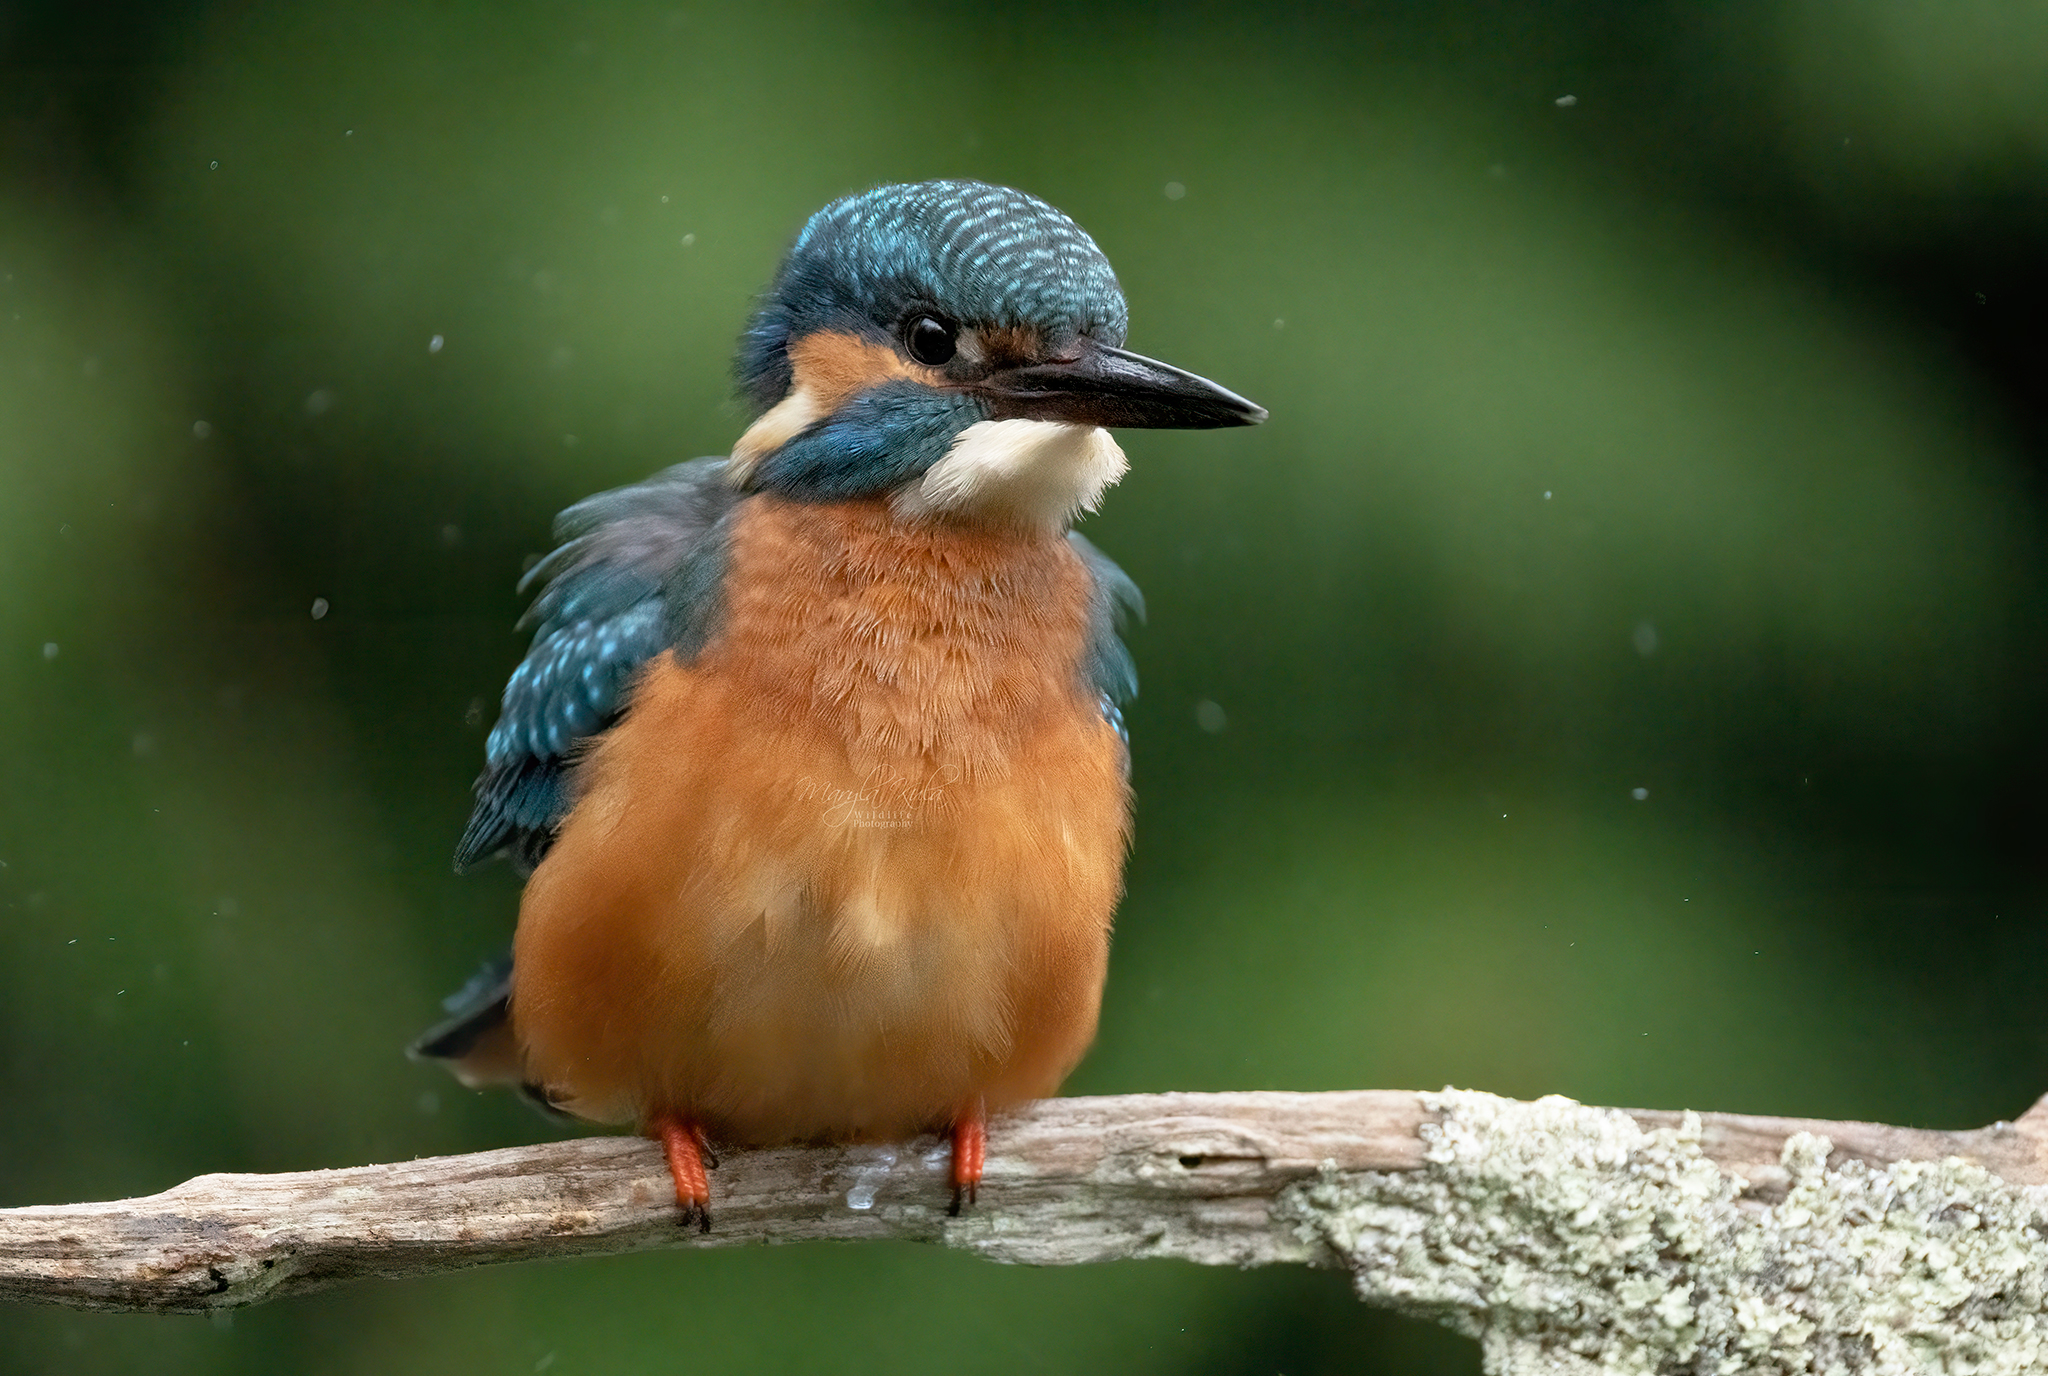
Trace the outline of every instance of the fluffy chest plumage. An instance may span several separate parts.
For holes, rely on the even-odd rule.
[[[755,497],[735,515],[716,630],[689,666],[661,656],[636,684],[629,711],[579,767],[576,805],[526,893],[517,945],[514,1015],[531,1074],[589,1117],[630,1120],[669,1110],[698,1117],[739,1141],[902,1133],[945,1120],[976,1095],[1000,1102],[1050,1093],[1091,1039],[1128,826],[1121,745],[1085,679],[1093,586],[1087,569],[1062,536],[900,522],[882,502],[815,505]]]
[[[1019,743],[1049,716],[1097,710],[1082,674],[1092,591],[1087,571],[1061,534],[1049,531],[1022,532],[899,521],[881,501],[813,506],[769,498],[752,503],[734,529],[719,634],[700,661],[707,672],[724,676],[778,720],[804,722],[835,739],[857,767],[920,763],[973,778],[1014,769]]]

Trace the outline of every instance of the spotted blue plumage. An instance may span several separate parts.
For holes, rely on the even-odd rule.
[[[987,325],[1035,327],[1050,339],[1085,334],[1107,345],[1122,346],[1128,327],[1128,307],[1112,267],[1090,236],[1062,212],[1027,193],[973,181],[941,180],[880,187],[835,201],[814,215],[801,232],[741,341],[736,370],[742,389],[760,410],[775,404],[788,390],[791,376],[787,348],[791,341],[822,328],[888,340],[910,310],[932,310],[958,321]]]
[[[526,868],[538,863],[567,807],[566,772],[580,743],[609,726],[620,715],[631,680],[644,663],[670,648],[687,660],[701,647],[715,620],[724,550],[721,524],[736,499],[722,479],[725,459],[703,459],[671,468],[641,483],[599,494],[564,511],[555,523],[559,547],[530,571],[520,586],[544,585],[520,625],[535,627],[532,647],[505,687],[500,716],[486,743],[486,767],[476,786],[477,804],[456,852],[459,869],[505,851]]]

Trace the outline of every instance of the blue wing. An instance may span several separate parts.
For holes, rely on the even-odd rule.
[[[568,805],[567,773],[579,745],[617,721],[634,675],[645,662],[667,649],[692,657],[701,645],[715,613],[723,562],[722,520],[737,498],[723,481],[724,459],[701,459],[668,469],[643,482],[593,496],[562,512],[555,525],[558,548],[529,572],[519,586],[544,585],[519,626],[536,628],[532,646],[505,688],[500,717],[488,737],[486,769],[476,782],[476,805],[456,852],[458,870],[503,852],[529,870],[543,856]]]
[[[1067,538],[1094,579],[1088,657],[1084,672],[1099,698],[1104,719],[1114,727],[1126,748],[1126,769],[1128,765],[1129,734],[1121,708],[1137,695],[1138,683],[1134,662],[1120,635],[1132,619],[1142,623],[1145,613],[1143,596],[1131,577],[1080,534],[1070,532]]]

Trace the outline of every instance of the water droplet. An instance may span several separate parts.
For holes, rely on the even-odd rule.
[[[696,236],[692,233],[686,233],[680,237],[680,245],[685,248],[692,247],[696,241]]]
[[[1660,642],[1655,624],[1648,620],[1643,620],[1634,627],[1631,636],[1632,643],[1638,655],[1646,658],[1654,655]]]
[[[192,431],[194,437],[203,440],[209,437],[213,433],[213,428],[209,422],[202,420],[193,422]]]
[[[1166,198],[1175,201],[1183,199],[1187,193],[1185,185],[1176,181],[1171,181],[1165,184],[1163,191]]]
[[[324,414],[333,407],[335,398],[332,391],[322,388],[314,391],[305,398],[304,406],[308,415],[317,417]]]
[[[1637,801],[1646,801],[1649,796],[1649,790],[1645,787],[1640,786],[1631,790],[1631,797]]]
[[[873,1208],[879,1188],[886,1182],[897,1159],[895,1151],[881,1147],[869,1163],[857,1168],[855,1183],[847,1192],[846,1198],[848,1207],[855,1210],[867,1210]]]
[[[217,170],[220,165],[218,160],[209,160],[209,170]]]
[[[1197,702],[1194,709],[1194,718],[1199,729],[1210,734],[1220,734],[1228,725],[1226,713],[1220,705],[1211,700],[1204,699]]]
[[[1578,96],[1570,94],[1557,97],[1554,103],[1558,108],[1570,108],[1578,104]]]
[[[311,615],[314,620],[323,620],[330,610],[330,602],[323,597],[316,597],[311,604]]]
[[[428,346],[429,353],[438,353],[444,348],[444,337],[440,334],[436,334],[431,337]]]
[[[60,652],[60,646],[55,642],[45,642],[42,647],[42,656],[47,662],[56,659]]]

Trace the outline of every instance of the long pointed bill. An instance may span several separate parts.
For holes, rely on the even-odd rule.
[[[1078,357],[1067,361],[1039,364],[997,371],[975,386],[996,419],[1038,419],[1107,427],[1203,429],[1256,424],[1267,418],[1265,409],[1199,376],[1128,351],[1083,340]]]

